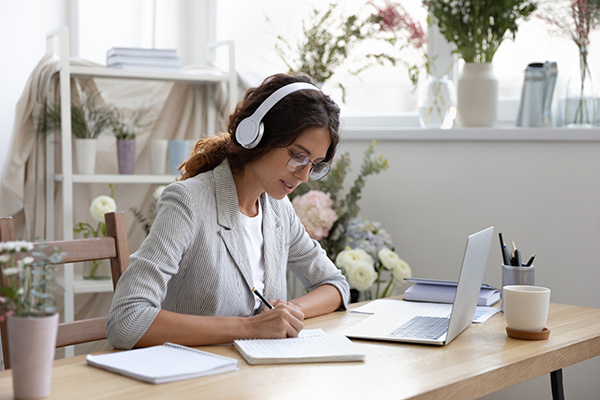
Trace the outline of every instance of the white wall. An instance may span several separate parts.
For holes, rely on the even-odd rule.
[[[381,141],[376,152],[388,158],[390,169],[368,179],[361,204],[362,214],[370,219],[383,222],[383,227],[391,233],[399,255],[409,263],[415,277],[449,279],[457,278],[467,235],[494,224],[496,232],[502,232],[506,241],[514,240],[527,258],[535,252],[536,284],[552,288],[552,302],[600,308],[597,285],[600,280],[600,255],[597,249],[600,242],[600,156],[600,142],[470,141],[387,141]],[[596,373],[600,368],[600,358],[566,368],[563,372],[566,398],[597,399],[600,388]],[[485,397],[487,399],[546,399],[551,397],[549,375]],[[501,287],[501,257],[496,234],[488,259],[485,282]],[[340,151],[349,151],[353,161],[353,173],[357,174],[368,140],[342,140]]]
[[[65,21],[59,10],[63,0],[28,0],[18,1],[0,0],[0,53],[2,61],[0,67],[0,173],[2,169],[8,149],[14,121],[15,108],[30,74],[45,52],[45,34]]]

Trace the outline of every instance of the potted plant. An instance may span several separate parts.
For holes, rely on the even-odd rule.
[[[100,97],[97,93],[85,97],[84,102],[71,102],[71,129],[72,133],[75,138],[75,151],[77,159],[77,172],[81,174],[92,174],[95,172],[96,146],[98,136],[109,127],[112,115],[111,108],[100,105]],[[40,124],[40,131],[44,133],[48,133],[61,128],[61,112],[60,103],[50,103],[46,102],[44,106],[43,118]]]
[[[6,318],[8,335],[8,342],[12,372],[14,397],[19,398],[40,398],[48,396],[50,389],[52,366],[55,350],[58,321],[58,315],[52,303],[51,283],[53,282],[53,267],[47,263],[59,263],[61,258],[60,249],[49,249],[39,246],[35,248],[32,243],[20,241],[0,242],[0,319]]]
[[[532,0],[480,0],[460,1],[424,0],[423,3],[447,41],[456,45],[456,53],[466,62],[457,85],[457,110],[459,123],[464,126],[492,126],[496,123],[497,113],[498,83],[493,71],[492,60],[501,43],[511,34],[514,40],[518,29],[517,22],[530,16],[536,9],[536,2]]]
[[[119,174],[133,174],[134,171],[136,147],[135,140],[140,129],[148,125],[152,122],[148,117],[149,108],[141,107],[133,110],[125,109],[121,109],[114,107],[113,114],[110,123],[117,142],[117,153]]]

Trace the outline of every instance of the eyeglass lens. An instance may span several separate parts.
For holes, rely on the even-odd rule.
[[[330,170],[329,164],[322,162],[315,163],[310,160],[307,155],[299,154],[293,154],[287,164],[288,169],[292,172],[296,172],[301,170],[305,167],[310,163],[311,164],[311,170],[309,174],[309,180],[318,180],[323,178]]]

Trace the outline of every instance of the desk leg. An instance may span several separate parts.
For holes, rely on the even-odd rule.
[[[558,369],[558,370],[551,372],[550,376],[551,380],[552,398],[554,400],[564,400],[563,379],[562,369]]]

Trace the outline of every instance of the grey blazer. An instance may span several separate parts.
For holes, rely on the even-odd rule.
[[[158,202],[156,218],[149,234],[140,247],[131,257],[131,264],[119,281],[113,299],[107,325],[108,340],[113,347],[128,349],[133,347],[150,326],[160,309],[191,315],[216,316],[250,316],[254,314],[253,278],[241,229],[236,188],[228,162],[225,161],[214,169],[186,180],[168,185]],[[327,256],[319,244],[308,236],[288,199],[276,200],[263,193],[260,198],[263,211],[265,282],[264,296],[269,299],[286,299],[286,267],[290,269],[310,291],[323,284],[331,284],[340,291],[345,307],[349,298],[349,287],[344,277]]]

